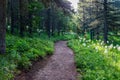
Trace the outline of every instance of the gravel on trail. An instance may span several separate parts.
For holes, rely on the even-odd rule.
[[[31,71],[25,72],[24,72],[15,78],[14,80],[76,80],[77,73],[75,64],[74,60],[74,56],[73,51],[69,48],[67,46],[67,41],[59,41],[55,43],[55,49],[54,54],[50,57],[48,57],[42,61],[40,61],[36,62],[30,70]]]

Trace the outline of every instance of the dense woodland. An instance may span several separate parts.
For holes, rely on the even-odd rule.
[[[1,1],[1,20],[1,26],[0,30],[1,34],[0,35],[1,39],[0,43],[1,43],[0,53],[5,53],[5,38],[6,30],[8,34],[10,34],[17,35],[21,37],[27,36],[32,37],[32,36],[35,32],[37,34],[46,33],[49,37],[55,35],[60,35],[60,34],[65,32],[68,28],[68,24],[65,23],[68,23],[70,21],[71,13],[74,11],[71,8],[70,2],[66,1],[62,1],[44,0],[11,0],[7,0],[7,2],[5,1]]]
[[[67,0],[0,0],[0,55],[0,67],[2,67],[0,70],[0,76],[1,76],[0,80],[9,80],[14,77],[14,73],[19,73],[19,71],[15,69],[27,68],[31,65],[30,61],[36,59],[40,56],[45,57],[46,53],[47,53],[51,54],[53,51],[54,41],[61,40],[68,40],[68,46],[69,46],[74,50],[76,54],[75,56],[75,60],[77,64],[78,72],[80,71],[81,74],[86,76],[81,77],[85,80],[119,80],[120,70],[120,66],[117,64],[120,64],[120,51],[120,16],[120,1],[118,0],[79,0],[77,12],[71,5],[71,4],[72,3]],[[111,67],[111,63],[107,65],[103,65],[108,63],[110,61],[106,61],[108,60],[102,58],[103,59],[103,63],[101,63],[101,58],[102,57],[95,57],[99,54],[97,53],[109,53],[107,57],[103,57],[111,60],[115,65]],[[105,68],[111,70],[105,73],[102,69],[100,65],[96,63],[100,63],[103,66],[110,66],[108,67],[104,67],[103,69]],[[99,75],[95,75],[92,71],[93,70],[97,71],[96,67],[94,68],[93,66],[97,66]],[[83,51],[83,53],[87,53],[87,49],[88,50],[88,54],[80,54],[79,52],[79,51]],[[97,62],[94,64],[94,61],[91,60],[91,56],[93,60],[95,58]],[[89,52],[94,53],[94,57],[89,54]],[[96,49],[95,45],[98,47],[96,52],[94,52],[94,49]],[[109,76],[105,74],[111,73],[110,76]],[[43,51],[42,53],[40,50],[37,49],[42,49]],[[105,54],[100,54],[100,56],[103,56]],[[116,67],[116,69],[112,69],[112,67]],[[109,47],[110,45],[110,50],[109,48],[107,52],[106,51]],[[115,49],[111,49],[111,45],[113,48]],[[83,56],[79,58],[79,55]],[[111,72],[112,70],[114,72],[112,74]],[[88,76],[87,73],[91,73]],[[90,45],[92,46],[90,49]],[[41,52],[41,54],[38,53]],[[84,60],[83,62],[81,61]]]
[[[114,1],[106,0],[81,0],[79,4],[78,14],[79,18],[77,18],[81,21],[77,21],[81,24],[79,25],[84,27],[81,28],[83,32],[82,32],[83,34],[88,31],[90,31],[91,37],[91,39],[95,39],[94,38],[98,39],[100,38],[98,37],[103,35],[104,42],[107,43],[108,39],[109,34],[110,35],[113,36],[110,34],[114,33],[112,34],[118,34],[119,32],[119,17],[120,5],[119,7],[120,2],[118,1],[113,2],[115,1],[113,0]]]

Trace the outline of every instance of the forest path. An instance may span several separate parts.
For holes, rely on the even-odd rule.
[[[67,42],[65,41],[60,41],[56,43],[55,44],[55,50],[54,54],[50,57],[46,59],[43,61],[42,61],[35,63],[35,66],[34,64],[32,68],[31,68],[29,72],[24,73],[16,78],[15,80],[76,80],[76,74],[77,76],[76,67],[74,61],[74,56],[73,51],[69,48],[67,46]]]

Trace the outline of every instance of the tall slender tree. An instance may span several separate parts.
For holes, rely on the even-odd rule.
[[[14,34],[15,34],[16,30],[15,32],[15,29],[18,30],[19,22],[19,0],[11,0],[11,33]]]
[[[107,21],[107,0],[104,0],[104,41],[106,44],[108,39],[107,34],[108,30]]]
[[[5,39],[6,29],[6,0],[0,0],[0,53],[4,54],[5,52],[6,47],[5,43]]]
[[[28,23],[29,27],[29,33],[31,36],[32,32],[32,26],[33,28],[32,23],[32,13],[29,9],[29,15],[28,13],[29,21],[29,25]],[[28,0],[29,4],[30,5],[33,1],[34,0]]]
[[[19,0],[20,10],[20,34],[23,38],[24,34],[26,28],[28,16],[28,0]]]

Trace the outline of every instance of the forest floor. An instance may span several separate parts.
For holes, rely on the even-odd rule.
[[[69,48],[67,46],[67,42],[65,41],[58,41],[60,42],[56,42],[55,45],[55,50],[53,55],[48,57],[41,61],[42,60],[35,62],[37,63],[34,63],[32,67],[29,71],[25,71],[20,74],[21,75],[15,76],[17,77],[13,80],[76,80],[77,73],[75,64],[74,60],[74,56],[73,51]]]

